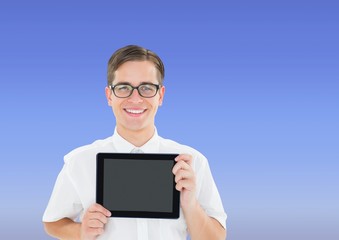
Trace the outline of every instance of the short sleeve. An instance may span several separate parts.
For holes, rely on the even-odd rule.
[[[54,222],[66,217],[75,220],[77,219],[79,215],[83,210],[83,208],[78,196],[77,192],[75,188],[69,173],[69,167],[67,163],[65,163],[57,178],[53,191],[46,209],[43,216],[43,222]]]
[[[220,196],[216,185],[211,172],[207,159],[204,157],[202,157],[201,165],[197,169],[196,176],[197,174],[197,197],[200,204],[207,214],[209,216],[216,219],[226,230],[226,222],[227,216],[224,210]]]

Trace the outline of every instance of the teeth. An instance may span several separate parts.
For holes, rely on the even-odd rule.
[[[144,112],[144,110],[138,110],[130,109],[126,109],[127,112],[134,114],[140,114]]]

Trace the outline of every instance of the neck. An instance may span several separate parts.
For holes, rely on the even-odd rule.
[[[153,137],[155,131],[155,127],[154,126],[151,128],[146,129],[132,130],[117,126],[117,131],[119,135],[132,144],[137,147],[141,147]]]

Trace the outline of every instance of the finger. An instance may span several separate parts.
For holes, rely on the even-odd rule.
[[[95,203],[88,208],[88,212],[92,213],[97,212],[99,212],[103,214],[107,217],[110,217],[111,216],[111,212],[105,208],[101,205],[97,203]]]
[[[175,159],[175,161],[180,162],[178,161],[183,161],[187,163],[188,165],[192,166],[193,160],[193,159],[192,155],[188,154],[179,154]]]
[[[86,234],[93,235],[91,236],[96,236],[100,235],[104,233],[104,229],[102,228],[92,228],[90,227],[86,229]]]
[[[175,175],[175,181],[177,184],[180,180],[187,179],[194,179],[194,175],[192,171],[189,171],[180,169]]]
[[[176,190],[181,191],[184,189],[189,191],[193,191],[194,189],[194,182],[191,180],[184,180],[184,179],[180,181],[176,184]]]
[[[96,213],[90,213],[88,217],[90,221],[91,220],[97,220],[101,222],[102,224],[106,224],[108,221],[107,217],[103,214],[99,212],[94,212]]]
[[[82,233],[81,234],[85,236],[96,236],[100,235],[104,232],[104,228],[102,223],[100,221],[96,220],[97,221],[92,221],[82,222],[82,231],[81,229]]]
[[[102,228],[104,227],[104,223],[97,219],[90,219],[88,222],[88,227],[91,228]]]
[[[172,170],[173,174],[175,174],[175,176],[179,169],[187,170],[191,169],[190,165],[189,165],[184,161],[178,161],[174,166]]]

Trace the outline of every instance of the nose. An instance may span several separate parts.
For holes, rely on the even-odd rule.
[[[139,103],[143,101],[143,99],[139,94],[138,90],[137,89],[133,89],[131,96],[128,98],[128,101],[134,103]]]

